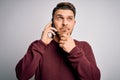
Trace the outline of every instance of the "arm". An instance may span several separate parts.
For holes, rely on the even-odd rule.
[[[51,22],[47,24],[41,36],[41,40],[33,42],[30,46],[26,54],[19,62],[16,67],[16,75],[18,79],[23,80],[27,80],[33,76],[35,72],[37,67],[38,67],[39,63],[41,60],[41,55],[46,52],[43,51],[45,51],[46,45],[47,45],[51,42],[52,38],[48,36],[48,33],[51,33],[55,35],[56,34],[52,31],[58,31],[56,29],[51,27],[52,22]]]
[[[83,43],[80,45],[76,45],[76,47],[74,47],[68,56],[68,58],[70,62],[73,67],[77,72],[79,76],[79,79],[82,80],[100,80],[100,72],[96,64],[94,56],[91,48],[89,44],[85,42],[81,42]],[[83,47],[80,46],[83,44]]]
[[[45,47],[41,41],[36,41],[32,43],[29,47],[27,52],[24,57],[20,60],[16,67],[16,75],[19,80],[27,80],[33,76],[37,67],[38,67],[40,59],[41,59],[41,54],[39,53],[44,53],[45,49],[44,51]]]
[[[59,40],[59,45],[62,49],[68,53],[69,53],[68,58],[68,59],[70,62],[72,66],[77,72],[79,76],[78,76],[80,80],[100,80],[100,72],[98,68],[97,67],[93,53],[91,48],[89,44],[85,42],[80,42],[76,41],[76,42],[71,38],[69,33],[66,32],[66,33],[61,34],[60,41]]]

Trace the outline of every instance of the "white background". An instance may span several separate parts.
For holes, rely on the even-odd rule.
[[[0,80],[17,80],[15,72],[15,67],[17,63],[25,54],[30,43],[37,39],[40,39],[41,33],[45,25],[50,22],[51,18],[52,10],[60,0],[42,0],[44,1],[38,0],[31,0],[27,1],[23,0],[0,0]],[[77,12],[76,18],[77,24],[76,22],[75,28],[73,32],[72,37],[78,40],[83,40],[89,42],[93,49],[97,64],[101,71],[101,80],[120,80],[120,63],[119,59],[120,55],[120,7],[120,0],[67,0],[74,4],[76,6]]]

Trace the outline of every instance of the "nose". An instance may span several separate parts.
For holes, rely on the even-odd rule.
[[[63,19],[62,25],[65,26],[69,25],[68,24],[67,20],[65,19]]]

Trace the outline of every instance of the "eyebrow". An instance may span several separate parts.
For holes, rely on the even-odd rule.
[[[59,16],[61,17],[62,15],[61,14],[57,14],[56,17]]]
[[[64,15],[58,14],[57,13],[56,17],[62,17]],[[67,16],[70,17],[75,17],[73,16],[69,15],[71,16]]]

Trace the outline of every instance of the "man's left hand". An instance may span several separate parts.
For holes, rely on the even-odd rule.
[[[64,48],[62,49],[68,53],[76,46],[74,40],[70,37],[70,33],[65,33],[61,35],[60,36],[59,46],[61,46],[59,47]]]

